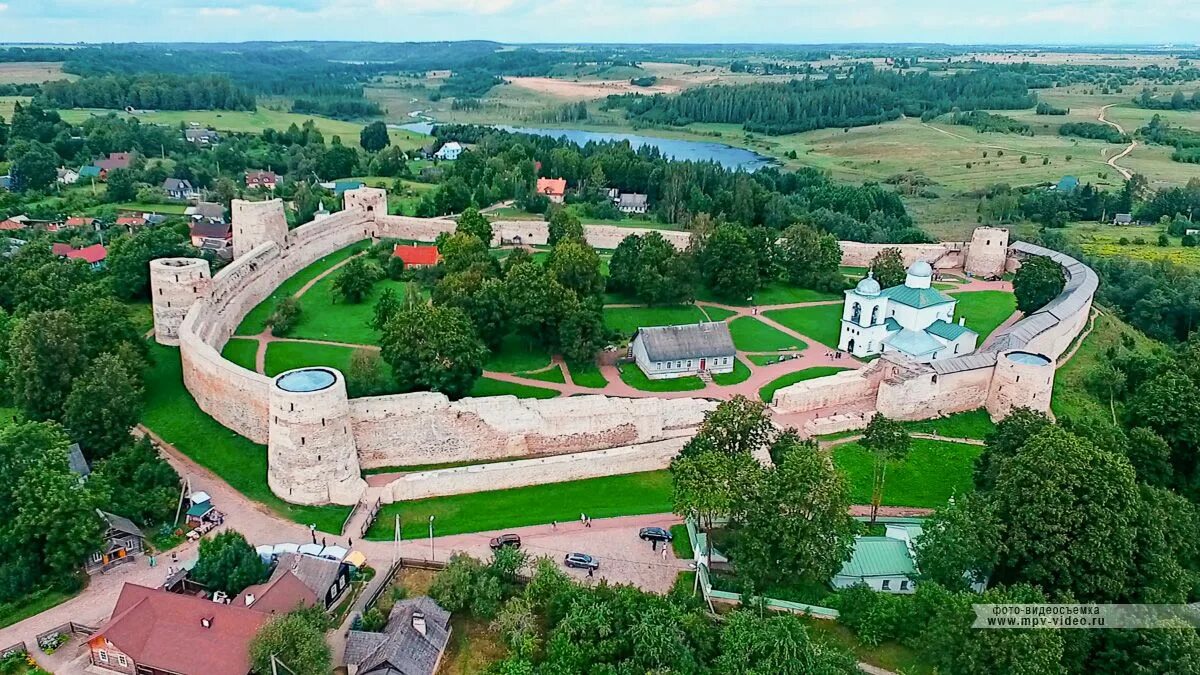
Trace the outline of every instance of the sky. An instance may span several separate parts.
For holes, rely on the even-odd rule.
[[[102,42],[294,40],[370,40],[387,42],[480,39],[511,43],[553,42],[558,43],[632,42],[715,43],[926,42],[961,44],[1195,44],[1200,42],[1200,0],[242,0],[0,0],[0,42]]]

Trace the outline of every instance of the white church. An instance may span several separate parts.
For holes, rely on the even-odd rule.
[[[964,319],[955,324],[953,319],[957,301],[950,296],[932,287],[933,269],[927,262],[918,261],[909,268],[903,285],[882,289],[872,274],[860,281],[854,289],[845,291],[846,297],[842,318],[838,348],[858,357],[897,352],[922,363],[951,358],[974,352],[979,335],[964,325]]]

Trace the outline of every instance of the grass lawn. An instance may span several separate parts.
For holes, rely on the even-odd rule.
[[[255,335],[265,330],[267,321],[274,308],[275,304],[279,299],[293,295],[301,289],[304,285],[330,268],[349,257],[353,254],[366,248],[366,242],[360,242],[323,257],[301,270],[281,284],[271,295],[249,312],[235,333],[243,335]]]
[[[979,333],[979,345],[1001,324],[1016,311],[1015,295],[1002,291],[971,291],[973,292],[956,293],[951,296],[958,301],[956,308],[956,322],[959,317],[966,317],[966,326]]]
[[[54,589],[40,589],[14,601],[6,603],[0,603],[0,629],[12,625],[48,610],[76,596],[82,589],[78,591],[70,592]]]
[[[518,373],[519,376],[531,379],[542,381],[563,384],[567,382],[561,366],[556,364],[551,368],[536,372],[530,372]]]
[[[710,321],[723,321],[727,318],[736,314],[734,311],[711,305],[700,305],[700,307],[707,316]]]
[[[740,351],[757,352],[795,350],[801,350],[807,346],[803,341],[788,335],[752,317],[743,316],[733,320],[729,326],[735,347]]]
[[[150,300],[134,300],[125,303],[130,315],[130,318],[138,330],[145,334],[153,329],[153,312]]]
[[[1059,418],[1068,417],[1083,419],[1092,415],[1107,417],[1111,415],[1108,399],[1098,400],[1085,385],[1086,375],[1103,359],[1110,348],[1121,345],[1124,340],[1132,340],[1138,353],[1150,353],[1156,350],[1165,350],[1166,346],[1156,342],[1109,313],[1096,315],[1093,330],[1083,341],[1073,356],[1056,370],[1051,403],[1052,412]],[[1117,414],[1121,414],[1119,400]]]
[[[981,409],[954,414],[941,418],[908,422],[902,422],[909,432],[926,433],[955,438],[966,438],[982,440],[995,429],[995,425],[985,409]]]
[[[831,366],[820,366],[805,369],[784,375],[770,382],[759,390],[760,399],[767,403],[771,402],[776,391],[782,388],[804,381],[827,376],[848,369]]]
[[[670,527],[670,531],[673,536],[672,543],[673,552],[676,558],[686,560],[690,560],[693,555],[693,547],[686,524],[677,524]]]
[[[226,344],[221,353],[224,358],[242,367],[252,371],[256,370],[256,358],[259,341],[255,340],[235,337],[230,339]]]
[[[632,337],[639,327],[691,324],[706,321],[703,312],[694,305],[679,305],[681,306],[604,308],[603,312],[605,326]]]
[[[791,352],[787,354],[751,354],[747,356],[749,360],[756,365],[761,366],[767,366],[779,362],[782,356],[793,356],[797,352]]]
[[[113,205],[119,210],[124,211],[147,212],[168,215],[184,215],[188,205],[181,203],[162,204],[156,203],[134,202],[126,202]]]
[[[263,504],[282,516],[299,523],[315,523],[322,532],[338,533],[351,508],[340,506],[300,506],[286,503],[271,492],[266,481],[267,465],[266,448],[225,428],[201,410],[183,385],[179,349],[150,343],[149,350],[156,363],[146,378],[146,405],[142,420],[143,424],[199,464],[211,470],[248,498]]]
[[[740,359],[735,357],[733,371],[729,373],[713,373],[712,378],[715,383],[722,386],[734,385],[745,381],[750,378],[751,373],[750,369]]]
[[[840,332],[843,307],[839,304],[766,311],[765,315],[775,321],[826,346],[836,349]]]
[[[620,376],[623,382],[632,387],[641,391],[658,392],[694,391],[705,388],[705,383],[697,376],[687,376],[675,378],[653,380],[647,377],[635,363],[628,363],[619,366]]]
[[[265,362],[265,370],[267,375],[272,377],[288,370],[307,367],[324,366],[338,369],[344,374],[348,372],[354,348],[329,345],[294,342],[273,342],[268,345]]]
[[[583,387],[601,389],[607,386],[608,382],[595,363],[583,364],[568,364],[568,368],[573,384]]]
[[[755,293],[749,300],[745,298],[729,298],[715,293],[712,289],[704,288],[699,289],[697,293],[697,299],[701,301],[717,302],[728,305],[743,307],[755,305],[772,305],[833,300],[842,299],[842,295],[793,286],[779,281],[770,283]]]
[[[538,346],[530,344],[529,340],[515,334],[511,334],[504,338],[498,350],[492,353],[491,357],[484,365],[485,370],[497,372],[514,373],[525,371],[539,370],[549,365],[551,361],[551,355]]]
[[[352,304],[341,302],[334,289],[334,282],[339,272],[334,272],[313,285],[300,299],[302,310],[301,317],[289,336],[310,339],[327,340],[346,343],[374,345],[378,343],[378,334],[369,324],[373,319],[376,302],[385,289],[390,289],[403,299],[407,282],[387,279],[377,282],[362,303]]]
[[[522,398],[547,399],[557,397],[560,393],[555,390],[529,385],[517,384],[485,377],[480,377],[467,396],[476,397],[482,397],[506,395],[511,395]]]
[[[974,461],[983,449],[978,446],[923,439],[913,439],[910,452],[904,461],[889,463],[882,501],[882,505],[935,508],[942,507],[951,496],[973,491],[972,477]],[[855,441],[834,447],[832,451],[835,464],[845,473],[850,484],[851,498],[854,504],[869,504],[871,500],[873,473],[873,455]]]
[[[853,653],[858,660],[890,671],[904,673],[908,675],[931,675],[934,671],[932,667],[922,659],[920,653],[893,641],[889,641],[873,646],[861,642],[847,626],[836,621],[800,616],[799,618],[806,624],[814,640],[846,649]]]
[[[669,512],[672,508],[672,482],[668,471],[662,470],[500,490],[415,500],[384,505],[378,519],[366,536],[370,539],[391,540],[395,515],[401,516],[403,538],[410,541],[428,536],[429,515],[435,516],[435,536],[493,530],[549,523],[554,520],[565,522],[577,520],[581,512],[595,518]]]

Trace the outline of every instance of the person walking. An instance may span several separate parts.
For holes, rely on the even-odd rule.
[[[586,514],[585,514],[581,512],[580,520],[582,525],[586,526],[587,518]]]
[[[587,573],[587,577],[591,579],[594,575],[594,568],[590,567],[589,567]]]
[[[585,527],[587,528],[591,528],[592,524],[592,520],[590,516],[587,516],[585,520]]]
[[[652,551],[657,551],[657,543],[658,543],[656,539],[651,539],[652,545]]]
[[[552,529],[557,529],[557,522],[556,520],[552,520]]]
[[[667,559],[667,548],[664,544],[664,546],[661,553],[663,560],[666,561]]]

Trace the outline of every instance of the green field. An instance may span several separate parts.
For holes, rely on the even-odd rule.
[[[996,428],[986,410],[981,408],[976,410],[959,413],[940,418],[909,422],[902,422],[910,433],[924,433],[953,438],[965,438],[983,440]]]
[[[608,382],[595,363],[589,363],[587,364],[568,364],[568,366],[573,383],[582,387],[601,389],[606,386]]]
[[[294,342],[273,342],[268,345],[265,362],[266,375],[273,377],[288,370],[307,367],[324,366],[337,369],[344,374],[348,372],[354,348],[329,345]]]
[[[507,382],[486,377],[480,377],[467,396],[480,397],[511,395],[521,398],[547,399],[559,396],[558,391],[541,387]]]
[[[709,321],[718,322],[723,321],[729,317],[734,316],[737,312],[727,309],[726,309],[712,305],[698,305],[707,316]]]
[[[1012,293],[1001,291],[974,291],[970,292],[956,293],[951,296],[957,301],[955,321],[961,317],[966,317],[966,326],[976,331],[979,335],[979,346],[998,327],[1016,311],[1016,300]]]
[[[663,470],[494,491],[439,497],[384,505],[377,522],[366,534],[369,539],[391,540],[395,516],[400,515],[403,538],[410,541],[428,536],[429,517],[434,516],[435,535],[439,536],[578,520],[581,512],[595,518],[670,512],[672,508],[672,484],[669,472]]]
[[[692,324],[706,321],[703,313],[695,304],[663,307],[607,307],[603,310],[605,326],[632,337],[639,327]]]
[[[240,335],[257,335],[266,329],[268,320],[278,300],[294,295],[306,284],[327,270],[365,248],[365,242],[360,242],[330,254],[315,261],[285,281],[266,299],[251,310],[243,320],[236,333]]]
[[[808,289],[789,285],[775,280],[753,294],[752,298],[729,298],[715,293],[709,288],[700,288],[697,294],[697,300],[705,302],[715,302],[726,305],[744,307],[813,302],[826,301],[841,299],[842,295]]]
[[[705,388],[705,383],[697,376],[687,376],[664,379],[649,379],[635,363],[627,363],[619,366],[621,379],[629,386],[642,391],[653,392],[669,392],[701,390]]]
[[[749,368],[740,359],[735,357],[733,371],[729,373],[712,373],[713,382],[722,386],[728,386],[737,384],[746,381],[752,374]]]
[[[778,310],[770,310],[764,313],[769,318],[795,331],[836,350],[840,332],[843,307],[839,304],[834,304]]]
[[[827,376],[848,369],[831,366],[818,366],[790,373],[772,381],[760,389],[759,394],[761,400],[767,403],[771,402],[776,391],[780,389],[800,382]]]
[[[803,341],[786,334],[752,317],[742,316],[730,322],[729,327],[734,344],[738,351],[751,352],[768,352],[772,351],[801,350],[807,346]]]
[[[484,369],[489,371],[511,373],[538,370],[550,365],[551,357],[542,347],[532,344],[529,340],[515,334],[506,337],[501,343],[499,348],[484,365]]]
[[[339,272],[334,272],[314,284],[300,299],[302,311],[299,321],[290,333],[289,337],[324,340],[353,344],[378,345],[378,333],[369,325],[374,317],[375,303],[386,288],[390,289],[402,300],[406,291],[406,282],[386,279],[377,282],[363,301],[356,304],[345,303],[340,300],[334,286]]]
[[[1051,402],[1052,413],[1061,420],[1067,417],[1082,419],[1095,416],[1108,417],[1111,413],[1108,400],[1099,400],[1089,390],[1087,383],[1088,373],[1106,358],[1106,353],[1111,349],[1120,347],[1127,341],[1133,344],[1135,352],[1146,353],[1167,349],[1165,345],[1154,341],[1109,313],[1097,314],[1093,330],[1082,342],[1073,356],[1056,369]],[[1118,401],[1117,414],[1121,412]]]
[[[149,348],[155,364],[146,378],[146,404],[142,420],[143,424],[199,464],[212,471],[249,499],[262,503],[285,518],[304,524],[315,523],[322,532],[338,533],[351,508],[338,506],[300,506],[286,503],[271,492],[266,481],[267,467],[266,448],[225,428],[202,411],[184,387],[178,349],[150,343]]]
[[[226,344],[221,353],[224,358],[242,367],[252,371],[256,371],[256,359],[258,347],[258,341],[249,339],[235,337],[230,339]]]
[[[112,205],[119,210],[124,211],[145,212],[162,214],[167,215],[184,215],[188,205],[181,203],[164,204],[158,203],[132,202],[125,202]]]
[[[519,376],[531,379],[548,382],[562,384],[566,384],[566,378],[560,365],[555,364],[554,366],[548,369],[535,372],[528,372],[518,373]]]
[[[972,477],[975,459],[983,449],[979,446],[913,438],[910,452],[904,461],[889,463],[882,501],[882,505],[933,508],[942,507],[951,496],[965,494],[973,489]],[[852,442],[837,446],[832,451],[835,464],[844,472],[850,484],[852,501],[856,504],[869,504],[871,500],[873,473],[873,457],[864,447]]]

